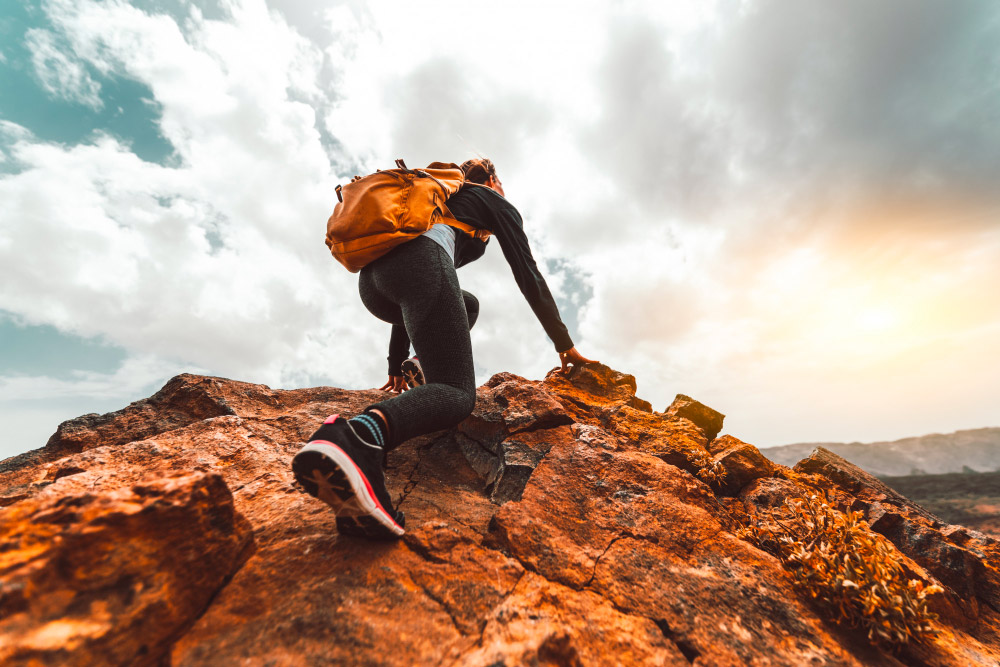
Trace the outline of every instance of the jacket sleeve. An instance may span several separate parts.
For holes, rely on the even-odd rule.
[[[538,269],[528,242],[520,215],[514,207],[507,204],[506,206],[494,208],[494,219],[493,232],[511,269],[518,287],[555,346],[556,351],[561,353],[573,347],[573,342],[564,323],[561,319],[557,306],[544,278]]]
[[[404,326],[402,325],[394,324],[391,331],[388,360],[388,374],[391,376],[398,376],[402,375],[401,366],[402,362],[408,358],[410,349],[410,340]]]

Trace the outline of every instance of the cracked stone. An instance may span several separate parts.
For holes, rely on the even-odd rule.
[[[948,565],[960,573],[933,602],[942,632],[932,645],[907,652],[905,665],[994,665],[1000,657],[1000,615],[988,600],[1000,562],[996,543],[973,531],[939,525],[862,476],[847,475],[849,491],[821,473],[745,465],[749,481],[734,499],[700,481],[697,472],[736,439],[712,438],[690,417],[652,413],[635,394],[635,378],[598,364],[534,381],[501,372],[479,388],[476,412],[460,426],[414,439],[388,454],[387,484],[391,495],[407,512],[407,533],[400,542],[374,542],[338,535],[330,507],[294,489],[288,463],[305,440],[329,414],[353,415],[386,396],[378,390],[350,391],[327,386],[287,391],[218,378],[180,375],[154,396],[110,414],[73,420],[59,432],[66,446],[43,447],[0,463],[0,511],[34,516],[0,547],[0,624],[16,624],[15,640],[59,646],[52,664],[460,664],[606,664],[609,658],[621,664],[900,665],[845,628],[837,628],[801,599],[779,562],[732,534],[749,505],[776,504],[803,490],[829,490],[839,501],[865,511],[880,528],[920,543],[927,569],[900,552],[907,575],[930,581],[930,567]],[[112,578],[95,586],[54,566],[32,571],[33,545],[55,545],[49,531],[94,535],[85,566]],[[213,480],[196,503],[173,502],[147,484],[189,479]],[[121,508],[92,523],[80,512],[115,497]],[[114,653],[94,659],[95,646],[115,632]],[[255,547],[227,560],[218,555],[236,552],[252,528]],[[169,588],[172,607],[142,602]],[[138,550],[146,567],[132,572],[126,557]],[[156,629],[131,632],[148,618],[155,609]],[[957,600],[970,578],[976,583],[970,601]],[[122,572],[143,586],[116,585]],[[35,657],[5,659],[5,664],[31,664]],[[40,595],[25,595],[29,574]],[[186,521],[159,520],[174,511]],[[4,636],[0,651],[15,645]]]
[[[717,411],[688,396],[678,393],[674,400],[664,413],[668,418],[681,418],[688,419],[701,429],[709,441],[714,440],[722,428],[725,416]]]
[[[554,428],[521,432],[508,437],[493,446],[493,451],[489,451],[481,444],[460,433],[458,439],[463,453],[471,466],[484,479],[484,492],[496,505],[519,499],[524,488],[538,464],[556,443],[572,440],[573,432],[567,425]]]
[[[587,665],[608,664],[609,659],[620,665],[677,666],[687,667],[688,662],[673,642],[666,639],[654,622],[647,618],[622,613],[606,600],[589,591],[576,591],[548,581],[533,573],[527,573],[511,594],[494,610],[486,624],[480,647],[464,656],[458,665],[473,667],[485,665],[529,665],[536,664]]]
[[[720,463],[726,472],[721,485],[722,491],[725,495],[734,496],[749,483],[757,479],[771,477],[777,472],[777,466],[763,455],[756,447],[731,436],[727,435],[713,441],[712,445],[717,448],[713,459]]]
[[[233,498],[220,476],[198,473],[143,482],[127,488],[96,494],[69,495],[43,494],[0,511],[0,543],[4,544],[0,561],[0,661],[4,664],[154,664],[189,622],[199,614],[238,567],[253,539],[248,522],[234,510]]]

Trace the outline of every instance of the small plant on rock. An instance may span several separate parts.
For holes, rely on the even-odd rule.
[[[786,499],[782,506],[751,515],[749,524],[738,531],[738,535],[777,557],[792,574],[796,585],[810,598],[831,611],[836,622],[847,622],[866,631],[870,641],[893,648],[900,647],[911,641],[932,637],[936,632],[930,623],[938,617],[927,609],[927,596],[944,590],[938,585],[928,585],[917,579],[907,579],[895,548],[887,539],[871,530],[860,512],[839,512],[825,492],[822,497]]]
[[[725,480],[727,472],[721,462],[715,460],[707,454],[697,452],[694,457],[694,463],[697,467],[696,471],[697,477],[714,489],[720,488]]]

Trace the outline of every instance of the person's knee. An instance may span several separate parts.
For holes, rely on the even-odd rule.
[[[467,314],[470,329],[473,327],[478,317],[480,309],[480,305],[478,299],[473,295],[467,292],[463,291],[463,297]]]
[[[460,403],[460,410],[461,420],[463,420],[472,414],[475,407],[476,399],[476,393],[474,388],[470,391],[467,390],[462,392],[462,399]]]
[[[480,307],[480,302],[476,296],[466,291],[463,291],[463,297],[465,302],[466,308],[470,313],[474,312],[478,314]]]

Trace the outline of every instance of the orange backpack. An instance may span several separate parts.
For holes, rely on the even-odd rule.
[[[346,186],[337,186],[336,191],[339,201],[327,223],[326,243],[334,257],[351,272],[357,272],[398,245],[422,234],[438,223],[446,223],[482,240],[489,238],[489,233],[456,220],[447,209],[446,200],[466,184],[462,169],[453,163],[433,162],[425,169],[409,170],[402,160],[396,160],[397,169],[381,170],[362,178],[357,177]]]

